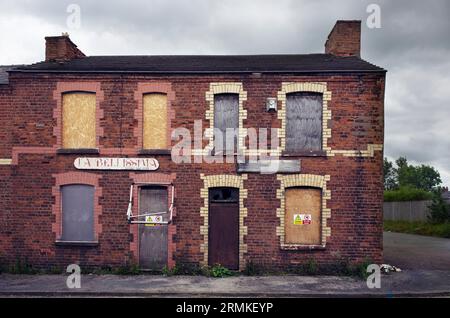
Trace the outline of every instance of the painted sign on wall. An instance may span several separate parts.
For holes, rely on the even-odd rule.
[[[159,163],[156,159],[152,158],[112,158],[100,157],[96,158],[90,157],[80,157],[75,159],[74,164],[75,168],[83,170],[138,170],[153,171],[159,169]]]

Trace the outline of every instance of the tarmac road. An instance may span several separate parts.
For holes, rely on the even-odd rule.
[[[399,267],[403,270],[450,270],[450,239],[400,233],[388,232],[384,232],[384,259],[385,263]]]

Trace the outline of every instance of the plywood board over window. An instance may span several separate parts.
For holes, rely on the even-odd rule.
[[[298,187],[294,188],[287,188],[285,194],[285,244],[319,245],[321,242],[321,206],[322,202],[321,195],[321,189],[315,188],[309,188]],[[304,221],[305,215],[308,219],[310,216],[310,221]]]
[[[62,240],[65,241],[89,242],[94,240],[94,193],[95,189],[94,186],[81,184],[74,184],[70,185],[65,185],[61,187],[62,207],[63,220],[62,229]]]
[[[64,148],[75,149],[96,148],[96,97],[95,93],[83,92],[72,92],[63,94],[63,109],[62,114],[63,120],[63,133],[62,140]]]
[[[322,94],[306,92],[299,92],[295,93],[291,93],[287,95],[286,110],[286,149],[288,152],[315,151],[322,150]]]
[[[167,131],[168,127],[167,119],[167,95],[159,93],[151,93],[143,95],[143,149],[168,149]]]

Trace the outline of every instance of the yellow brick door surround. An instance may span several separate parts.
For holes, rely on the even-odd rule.
[[[244,204],[244,200],[247,198],[248,192],[244,185],[244,181],[248,179],[246,174],[238,175],[210,175],[206,176],[200,173],[200,177],[203,181],[204,186],[200,191],[200,196],[204,201],[203,205],[200,209],[200,215],[203,219],[203,225],[200,226],[200,233],[203,237],[203,242],[200,246],[200,251],[203,255],[202,265],[208,265],[208,248],[209,204],[209,188],[218,187],[224,187],[239,188],[239,270],[241,271],[245,269],[246,264],[244,255],[247,251],[247,246],[244,242],[244,238],[247,234],[247,227],[244,223],[244,220],[247,216],[247,209]]]

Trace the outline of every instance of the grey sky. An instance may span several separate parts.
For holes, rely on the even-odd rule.
[[[20,64],[41,61],[44,57],[44,36],[57,35],[67,31],[82,51],[89,55],[168,54],[221,54],[304,53],[323,52],[323,44],[335,21],[339,19],[360,19],[364,22],[368,15],[366,10],[368,3],[380,4],[382,28],[378,29],[368,29],[363,22],[362,39],[362,58],[387,69],[385,155],[392,159],[404,154],[411,162],[430,164],[439,169],[445,184],[450,185],[450,1],[443,0],[419,1],[354,1],[333,0],[329,1],[267,0],[186,0],[172,1],[168,0],[108,1],[17,1],[0,1],[0,64]],[[78,4],[81,9],[81,28],[69,29],[65,21],[70,14],[65,11],[70,3]]]

